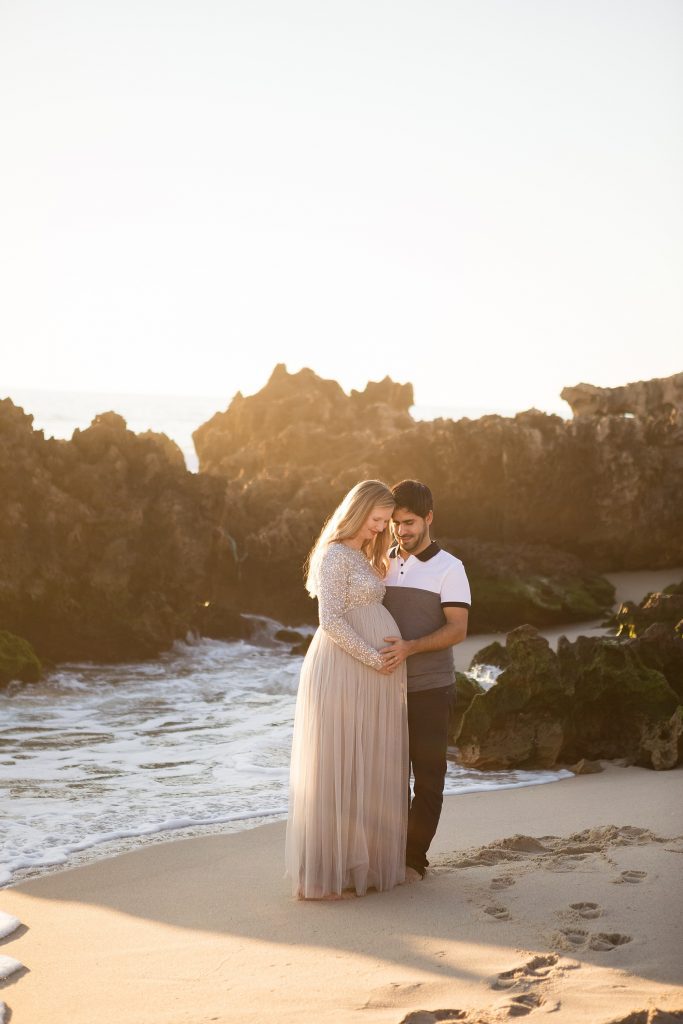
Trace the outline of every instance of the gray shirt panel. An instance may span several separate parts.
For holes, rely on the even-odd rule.
[[[395,620],[403,639],[416,639],[434,632],[447,623],[438,593],[418,588],[402,586],[387,586],[383,603]],[[409,693],[453,684],[454,668],[452,646],[442,650],[423,652],[411,656],[406,660]]]

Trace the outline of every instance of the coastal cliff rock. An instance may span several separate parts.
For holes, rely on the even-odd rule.
[[[337,382],[320,378],[308,368],[291,375],[279,363],[263,390],[246,398],[238,391],[225,412],[216,414],[194,432],[193,436],[200,462],[199,471],[252,482],[264,475],[278,480],[291,476],[302,483],[308,474],[317,477],[331,469],[334,477],[348,475],[352,483],[358,480],[353,463],[372,447],[372,443],[409,428],[414,423],[408,411],[413,402],[412,386],[396,384],[388,378],[378,383],[370,382],[362,393],[354,389],[348,397]],[[334,478],[328,477],[328,483],[334,484]]]
[[[459,734],[451,736],[459,750],[459,759],[464,765],[482,770],[521,767],[550,768],[557,762],[564,740],[563,722],[569,711],[574,692],[573,683],[562,675],[557,656],[543,637],[532,626],[524,625],[508,633],[505,647],[508,664],[492,688],[475,696],[465,712]]]
[[[135,435],[117,413],[102,413],[85,431],[76,430],[71,441],[48,439],[32,428],[32,418],[7,399],[0,402],[0,627],[29,640],[41,657],[51,660],[117,660],[150,657],[187,634],[196,619],[198,606],[210,598],[211,582],[217,572],[228,577],[235,572],[235,560],[222,524],[223,488],[211,477],[188,474],[179,448],[162,434]]]
[[[631,601],[623,602],[616,614],[610,618],[610,624],[616,626],[618,635],[638,636],[654,623],[668,623],[679,636],[683,636],[683,582],[668,586],[662,592],[650,592],[637,604]]]
[[[563,389],[560,396],[570,405],[575,416],[604,416],[608,415],[633,416],[642,419],[669,419],[681,425],[683,414],[683,373],[679,373],[667,378],[656,378],[646,381],[635,382],[613,388],[604,388],[584,383]]]
[[[249,398],[237,393],[226,412],[217,414],[193,434],[199,458],[200,474],[225,480],[225,516],[235,541],[238,575],[231,586],[227,580],[222,598],[231,606],[276,617],[290,623],[316,620],[315,604],[306,595],[303,584],[303,563],[323,523],[346,491],[359,480],[373,475],[372,453],[377,444],[409,429],[413,421],[408,412],[413,402],[412,386],[396,384],[388,378],[347,395],[336,382],[322,379],[307,368],[291,376],[282,365],[276,367],[266,387]]]
[[[0,630],[0,686],[15,680],[26,682],[35,682],[40,679],[42,672],[41,664],[30,644],[26,640],[11,633],[6,630]]]
[[[505,646],[494,642],[476,654],[471,664],[491,664],[503,669],[493,688],[476,695],[465,706],[459,730],[452,729],[451,742],[457,745],[461,762],[477,769],[544,768],[587,760],[626,758],[629,762],[657,769],[670,769],[683,760],[683,641],[667,623],[654,623],[639,637],[628,640],[608,637],[580,637],[573,643],[561,637],[556,654],[534,628],[525,625],[507,634]]]
[[[683,562],[679,510],[683,505],[683,445],[678,397],[681,374],[667,381],[645,382],[629,416],[589,403],[572,422],[531,410],[515,416],[417,422],[411,417],[412,387],[386,378],[350,394],[307,369],[292,375],[280,364],[260,393],[247,397],[240,395],[194,433],[201,472],[188,474],[180,450],[167,436],[150,432],[136,436],[116,412],[103,413],[69,441],[48,440],[9,399],[0,402],[0,627],[30,641],[43,660],[139,658],[156,654],[192,628],[215,636],[244,635],[242,612],[269,615],[290,626],[316,620],[316,609],[303,588],[303,562],[325,519],[348,488],[365,476],[392,482],[410,475],[430,482],[436,495],[435,537],[466,563],[475,595],[470,631],[596,618],[612,603],[612,587],[597,574],[606,569],[670,566]],[[650,657],[677,665],[677,649],[650,641]],[[675,614],[679,595],[662,597]],[[637,621],[647,625],[648,608]]]
[[[587,568],[579,557],[546,546],[525,544],[508,545],[469,538],[457,540],[440,537],[440,545],[464,561],[472,590],[472,608],[470,613],[468,631],[472,633],[510,629],[524,621],[538,627],[602,618],[614,603],[614,587],[608,580]]]
[[[639,641],[592,637],[580,637],[572,644],[562,637],[558,645],[558,658],[563,676],[574,685],[574,700],[565,721],[565,732],[561,758],[569,763],[584,757],[589,759],[626,757],[636,764],[659,769],[675,767],[679,760],[679,742],[683,728],[679,697],[662,672],[647,665],[640,656]]]
[[[236,395],[226,412],[217,414],[194,433],[201,475],[217,476],[225,482],[227,515],[241,571],[234,591],[224,596],[230,604],[294,621],[315,619],[315,609],[302,589],[304,559],[323,523],[348,488],[364,477],[383,479],[390,484],[409,476],[430,482],[436,496],[434,536],[468,543],[500,545],[507,549],[541,547],[572,555],[595,573],[606,570],[665,567],[683,563],[683,536],[679,521],[683,498],[683,430],[678,412],[667,401],[678,385],[659,382],[633,416],[587,409],[570,421],[532,409],[510,418],[494,415],[471,419],[418,422],[411,418],[412,389],[388,379],[347,396],[335,381],[325,381],[308,369],[290,375],[281,364],[263,389],[253,396]],[[540,571],[529,557],[521,578],[482,577],[478,606],[479,629],[496,621],[493,610],[504,615],[505,626],[528,620],[539,624],[599,614],[609,601],[604,584],[590,582],[584,568],[567,573],[582,580],[572,596],[573,583],[560,580],[566,573]],[[515,621],[509,617],[520,602],[528,611]],[[657,407],[654,394],[668,403]]]
[[[473,701],[474,697],[485,692],[481,685],[465,673],[456,672],[455,681],[455,693],[449,711],[449,736],[457,736],[460,732],[464,716]]]

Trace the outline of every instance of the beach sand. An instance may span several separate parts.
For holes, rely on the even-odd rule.
[[[527,788],[447,797],[427,879],[385,893],[336,902],[293,901],[283,874],[283,822],[228,836],[212,836],[162,843],[0,890],[0,910],[17,917],[23,925],[0,941],[0,958],[13,958],[25,966],[8,975],[0,991],[11,1024],[203,1024],[207,1022],[342,1022],[430,1024],[437,1019],[483,1024],[520,1017],[595,1024],[683,1019],[683,769],[659,773],[607,764],[604,772]],[[668,1016],[632,1014],[654,1008],[670,1011]]]

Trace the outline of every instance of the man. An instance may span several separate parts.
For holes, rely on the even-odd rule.
[[[391,488],[397,503],[392,518],[392,528],[396,543],[390,549],[390,569],[385,580],[386,592],[384,603],[396,621],[402,637],[385,637],[389,645],[381,651],[391,668],[407,660],[409,755],[415,782],[409,812],[406,857],[406,879],[412,881],[422,878],[428,865],[427,852],[437,828],[443,801],[448,733],[449,709],[454,687],[453,646],[465,639],[471,598],[469,584],[462,562],[441,548],[431,539],[430,529],[433,519],[433,499],[429,488],[419,481],[405,480]]]

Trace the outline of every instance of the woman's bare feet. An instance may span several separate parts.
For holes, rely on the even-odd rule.
[[[344,890],[341,894],[331,893],[318,897],[308,897],[298,893],[297,899],[311,901],[332,901],[347,900],[356,898],[357,894],[354,890]]]
[[[407,865],[405,875],[405,884],[409,884],[421,880],[423,876],[415,869]]]

